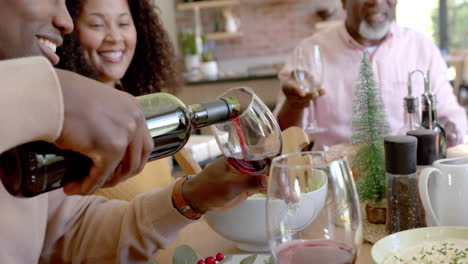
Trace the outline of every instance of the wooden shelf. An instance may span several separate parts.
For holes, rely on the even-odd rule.
[[[186,3],[181,3],[177,4],[177,9],[182,11],[185,10],[191,10],[197,8],[211,8],[226,7],[230,6],[239,5],[240,4],[240,0],[206,0],[202,1]]]
[[[315,29],[320,30],[325,29],[338,24],[343,23],[343,21],[341,20],[334,20],[332,21],[325,21],[317,22],[315,25]]]
[[[238,38],[243,36],[243,33],[241,32],[228,33],[226,32],[212,32],[214,33],[209,33],[205,34],[206,39],[209,40],[216,40],[229,39]]]

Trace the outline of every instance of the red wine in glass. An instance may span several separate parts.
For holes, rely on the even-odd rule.
[[[255,159],[255,157],[250,158],[248,157],[242,159],[238,159],[231,157],[227,157],[227,159],[228,163],[241,173],[253,176],[260,176],[265,174],[268,172],[270,163],[271,163],[271,158],[267,157],[268,158],[261,158]]]
[[[269,110],[249,88],[240,87],[231,89],[225,94],[232,94],[241,102],[247,103],[244,107],[242,114],[232,118],[230,122],[217,126],[213,130],[222,151],[228,162],[238,171],[244,174],[255,176],[261,176],[268,173],[272,158],[281,153],[281,131],[273,115]]]
[[[236,169],[242,173],[253,176],[259,176],[264,175],[268,172],[271,161],[276,155],[269,156],[265,156],[265,154],[249,154],[249,150],[247,145],[247,141],[244,134],[242,126],[239,119],[233,120],[235,129],[239,142],[241,150],[242,158],[227,157],[227,161]]]
[[[348,244],[343,242],[332,240],[295,240],[284,244],[279,247],[276,252],[278,260],[277,264],[350,264],[354,264],[356,260],[356,252],[355,248]]]
[[[247,145],[243,131],[243,129],[239,119],[234,119],[233,122],[239,141],[239,142],[242,152],[243,155],[248,155],[248,150]]]

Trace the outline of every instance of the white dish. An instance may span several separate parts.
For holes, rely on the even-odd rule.
[[[371,254],[375,263],[382,263],[389,257],[405,249],[424,241],[433,241],[451,239],[457,239],[468,240],[468,227],[445,227],[432,227],[420,228],[403,231],[389,235],[381,239],[372,247]]]
[[[255,255],[253,254],[233,254],[226,257],[230,256],[233,258],[229,261],[222,264],[238,264],[244,259],[250,256]],[[271,256],[272,255],[266,254],[258,254],[254,264],[265,264],[265,261],[268,261]]]

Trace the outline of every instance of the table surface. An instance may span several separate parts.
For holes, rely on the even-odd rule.
[[[172,264],[172,257],[176,248],[181,245],[188,245],[193,248],[199,257],[203,257],[212,256],[219,252],[226,254],[252,254],[249,252],[242,251],[236,248],[235,243],[222,237],[213,231],[203,219],[188,226],[181,231],[176,241],[174,241],[168,249],[158,251],[156,259],[160,264]],[[364,243],[361,248],[357,259],[356,264],[374,264],[371,257],[371,250],[372,244]],[[448,150],[448,157],[452,158],[457,157],[468,156],[468,134],[464,139],[465,144],[459,145]]]
[[[188,226],[182,230],[177,239],[168,249],[158,251],[156,259],[160,264],[172,264],[172,257],[176,248],[181,245],[188,245],[193,248],[200,258],[209,256],[213,256],[220,251],[224,254],[253,254],[249,252],[242,251],[236,248],[235,243],[222,237],[213,231],[204,220],[201,220]],[[365,243],[361,248],[360,252],[357,259],[356,264],[374,264],[370,255],[371,244]]]

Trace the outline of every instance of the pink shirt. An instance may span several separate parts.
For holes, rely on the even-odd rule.
[[[467,129],[467,118],[464,109],[458,104],[452,88],[447,77],[447,67],[437,47],[425,36],[412,30],[393,24],[389,33],[384,41],[378,45],[371,55],[371,61],[375,75],[383,100],[392,135],[396,134],[403,126],[403,99],[407,94],[407,83],[408,73],[416,69],[424,71],[430,70],[432,88],[437,97],[437,110],[438,118],[445,117],[456,125],[458,137],[460,143]],[[346,29],[343,22],[329,29],[319,32],[299,43],[305,53],[311,53],[311,45],[316,44],[320,45],[325,68],[322,88],[326,90],[326,94],[318,98],[315,105],[316,119],[319,126],[328,128],[327,132],[313,135],[320,145],[330,145],[349,142],[352,132],[352,111],[353,91],[358,79],[360,64],[365,47],[361,45],[352,38]],[[413,79],[413,94],[420,97],[424,90],[422,78],[415,75]],[[284,81],[289,77],[292,69],[292,58],[289,58],[286,64],[279,74],[280,81]],[[281,93],[275,113],[278,113],[285,100],[285,96]],[[304,116],[303,128],[305,125],[307,112]]]

